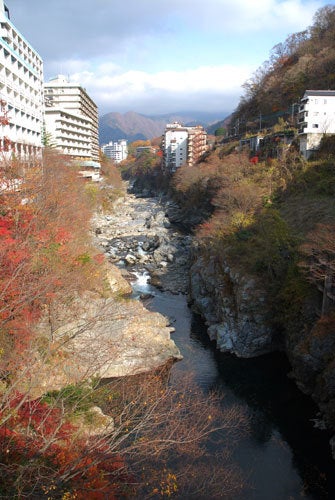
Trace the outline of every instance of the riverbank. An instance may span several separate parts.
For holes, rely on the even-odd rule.
[[[226,439],[216,446],[211,440],[207,445],[210,450],[206,458],[206,468],[215,471],[221,463],[218,457],[226,447],[233,448],[232,461],[242,469],[247,485],[246,494],[234,498],[265,500],[269,498],[281,500],[287,496],[298,499],[302,491],[306,499],[313,500],[331,498],[330,491],[334,491],[331,478],[332,465],[326,435],[314,427],[313,419],[317,419],[317,410],[310,400],[298,391],[293,381],[287,377],[289,369],[287,360],[283,354],[272,354],[251,359],[239,359],[233,355],[220,352],[207,336],[206,327],[198,317],[194,316],[188,307],[186,294],[190,261],[189,254],[185,255],[186,266],[180,265],[182,260],[168,258],[169,254],[180,257],[183,248],[179,242],[184,237],[166,220],[166,206],[162,206],[156,198],[138,198],[128,194],[125,200],[120,200],[115,212],[98,220],[96,238],[111,262],[120,267],[121,274],[133,286],[133,294],[151,310],[162,313],[175,330],[171,335],[183,355],[183,360],[172,367],[170,381],[178,387],[179,381],[192,374],[200,388],[206,392],[214,389],[222,392],[222,407],[228,409],[235,405],[241,406],[248,417],[251,431],[234,439]],[[178,271],[184,277],[181,282],[175,278]],[[151,241],[156,244],[144,244]]]

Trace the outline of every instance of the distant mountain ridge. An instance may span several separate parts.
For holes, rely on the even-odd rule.
[[[106,144],[111,141],[116,141],[120,139],[125,139],[131,142],[138,140],[146,140],[161,136],[165,129],[166,124],[176,121],[188,126],[199,125],[206,127],[223,119],[228,114],[224,112],[218,112],[214,113],[208,112],[179,112],[168,114],[147,116],[131,111],[125,113],[111,112],[104,115],[99,119],[99,140],[100,144]]]

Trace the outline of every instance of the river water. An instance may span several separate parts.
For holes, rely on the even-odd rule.
[[[204,392],[219,388],[223,395],[222,406],[240,405],[246,414],[249,422],[248,432],[240,435],[234,444],[232,459],[239,465],[247,486],[242,494],[233,498],[244,500],[272,500],[301,499],[314,500],[335,498],[335,463],[332,459],[329,446],[329,435],[315,427],[318,411],[312,401],[298,390],[294,382],[288,377],[289,365],[284,355],[279,353],[267,355],[252,359],[240,359],[233,355],[219,352],[206,334],[206,329],[200,318],[193,314],[188,306],[186,296],[182,294],[177,295],[159,290],[148,283],[149,273],[136,267],[132,269],[134,277],[132,284],[134,298],[139,298],[141,294],[151,294],[152,298],[146,301],[146,306],[149,310],[160,312],[169,318],[175,331],[172,335],[184,358],[172,367],[172,381],[178,382],[178,378],[184,373],[192,373],[197,384]],[[219,449],[211,442],[213,461]],[[211,467],[210,459],[207,467]]]
[[[315,428],[314,423],[317,413],[317,409],[307,396],[303,395],[288,376],[289,366],[285,356],[281,354],[272,354],[253,359],[241,359],[229,354],[220,353],[209,339],[202,321],[190,311],[185,296],[162,292],[147,284],[145,277],[141,276],[134,283],[134,295],[140,292],[151,293],[153,297],[147,306],[150,310],[157,311],[169,317],[176,331],[171,335],[185,358],[172,367],[172,376],[182,372],[192,372],[198,385],[206,391],[217,388],[221,390],[224,396],[224,405],[238,404],[246,411],[250,424],[249,432],[240,436],[234,448],[233,457],[247,479],[248,486],[240,498],[263,500],[303,499],[326,499],[335,498],[335,464],[330,454],[327,434]],[[213,449],[213,456],[217,450]]]
[[[288,376],[289,368],[287,360],[283,354],[272,354],[252,359],[241,359],[229,354],[221,353],[216,349],[215,343],[210,341],[206,333],[206,329],[200,318],[194,315],[188,307],[185,295],[174,295],[168,292],[163,292],[148,284],[148,275],[139,273],[133,284],[134,296],[144,293],[149,293],[153,296],[147,303],[148,309],[159,312],[170,318],[175,331],[172,335],[184,358],[172,367],[172,376],[178,384],[178,377],[188,371],[194,375],[197,384],[205,391],[219,388],[224,396],[224,405],[240,405],[246,412],[250,426],[248,432],[240,437],[233,452],[233,459],[239,466],[248,485],[239,498],[256,500],[311,499],[327,499],[335,498],[335,464],[330,455],[327,433],[316,428],[317,409],[308,397],[304,396]],[[211,442],[213,456],[220,450]]]

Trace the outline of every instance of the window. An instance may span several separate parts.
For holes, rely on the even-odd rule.
[[[313,123],[312,128],[317,128],[320,126],[318,124],[314,124]]]

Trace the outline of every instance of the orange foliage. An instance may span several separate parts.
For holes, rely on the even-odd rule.
[[[20,363],[17,352],[21,352],[29,346],[34,325],[39,318],[41,310],[59,297],[89,288],[94,281],[93,277],[97,275],[103,259],[92,248],[88,237],[91,214],[84,195],[84,186],[75,169],[62,158],[54,153],[46,154],[43,166],[21,171],[14,163],[12,170],[8,167],[0,170],[0,184],[13,187],[5,189],[0,199],[0,328],[2,334],[0,348],[5,350],[5,355],[0,358],[0,371],[7,372],[12,364],[13,369]]]
[[[77,427],[67,421],[65,410],[37,401],[30,401],[28,394],[18,394],[10,382],[10,377],[19,368],[24,371],[31,361],[30,348],[34,338],[35,326],[45,308],[50,307],[60,299],[94,287],[95,280],[100,280],[100,270],[105,257],[92,248],[89,236],[91,210],[85,196],[84,181],[79,177],[75,168],[54,152],[46,152],[42,166],[38,165],[26,171],[17,164],[8,162],[0,168],[0,184],[3,190],[0,200],[0,372],[2,378],[0,389],[0,452],[1,474],[0,494],[9,497],[15,492],[27,496],[32,494],[38,497],[61,498],[65,494],[71,494],[70,498],[116,498],[118,489],[115,478],[124,465],[122,459],[109,449],[108,442],[100,438],[96,444],[86,437],[81,437]]]
[[[72,498],[90,498],[98,500],[107,498],[112,499],[117,498],[119,487],[116,483],[115,478],[120,475],[124,465],[123,460],[116,454],[110,452],[107,442],[100,440],[98,447],[92,447],[90,442],[82,438],[75,437],[78,430],[74,425],[67,422],[61,410],[38,401],[26,401],[24,395],[13,393],[10,400],[0,408],[0,419],[4,423],[0,428],[0,456],[2,468],[2,478],[4,485],[1,492],[5,493],[15,491],[15,482],[23,467],[35,470],[35,474],[39,474],[39,482],[36,486],[37,475],[27,474],[26,478],[22,478],[21,491],[28,496],[34,491],[34,495],[48,493],[49,498],[59,498],[64,491],[71,492]]]

